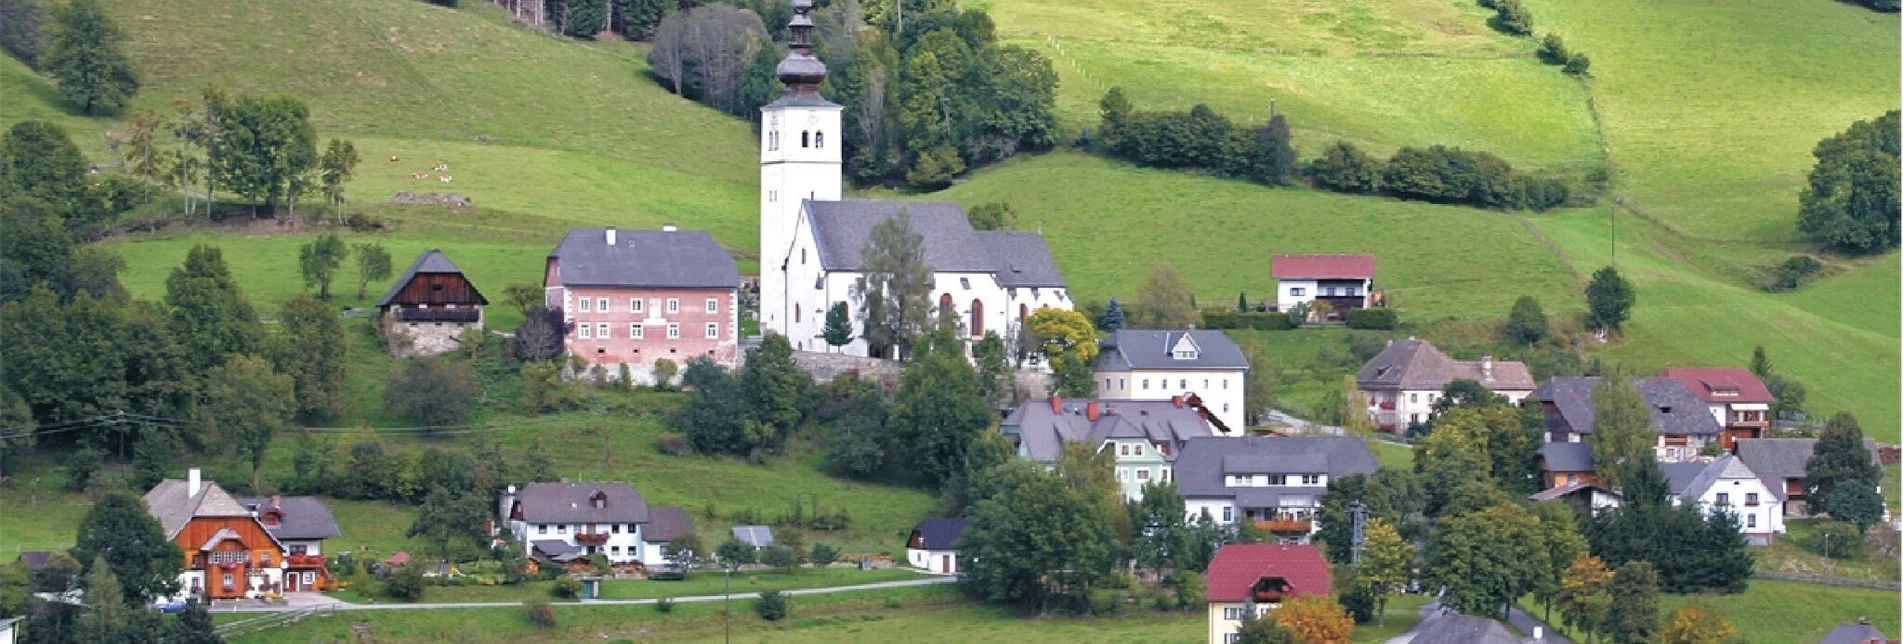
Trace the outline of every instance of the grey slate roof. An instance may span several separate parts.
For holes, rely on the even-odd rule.
[[[1736,456],[1759,477],[1782,502],[1786,497],[1786,487],[1782,482],[1789,479],[1803,479],[1807,477],[1807,463],[1815,448],[1816,438],[1762,438],[1739,440],[1736,444]],[[1874,461],[1881,462],[1877,457],[1874,440],[1866,439],[1865,446]]]
[[[1659,467],[1667,480],[1671,493],[1682,495],[1709,467],[1709,463],[1691,462],[1678,462],[1676,463],[1660,463]]]
[[[1053,411],[1048,399],[1026,403],[1013,410],[1001,424],[1001,429],[1015,430],[1033,461],[1048,463],[1055,460],[1064,442],[1082,442],[1099,443],[1106,439],[1146,437],[1153,443],[1172,444],[1172,454],[1180,454],[1183,443],[1193,438],[1215,436],[1209,423],[1198,410],[1187,405],[1179,407],[1171,401],[1143,401],[1109,400],[1097,401],[1101,410],[1098,422],[1088,420],[1087,407],[1092,400],[1060,401],[1061,411]]]
[[[29,570],[37,570],[45,565],[50,559],[51,551],[24,551],[19,554],[18,560],[24,564]]]
[[[168,539],[174,538],[194,517],[249,517],[253,514],[215,483],[207,480],[201,482],[201,489],[196,496],[188,494],[188,481],[166,478],[144,495],[144,499],[152,515],[160,521]]]
[[[1224,472],[1239,474],[1271,474],[1275,473],[1288,474],[1325,474],[1329,466],[1326,455],[1314,453],[1263,454],[1239,453],[1223,455],[1222,461]]]
[[[1150,369],[1157,370],[1180,369],[1246,369],[1250,366],[1237,344],[1221,332],[1212,330],[1120,330],[1113,332],[1100,353],[1096,368],[1102,370]],[[1186,334],[1199,350],[1198,357],[1193,359],[1176,359],[1171,351]]]
[[[1246,487],[1232,488],[1234,498],[1237,504],[1246,508],[1278,507],[1282,505],[1281,499],[1284,495],[1302,497],[1319,497],[1326,492],[1325,487],[1299,486],[1264,486],[1262,487]]]
[[[1373,473],[1379,467],[1375,457],[1363,441],[1350,437],[1278,437],[1251,436],[1247,437],[1214,437],[1191,439],[1182,449],[1174,465],[1173,472],[1181,497],[1233,497],[1243,490],[1273,490],[1277,488],[1231,488],[1226,485],[1225,464],[1229,455],[1265,456],[1296,456],[1327,459],[1326,475],[1333,477]],[[1319,495],[1323,488],[1298,488]]]
[[[1853,622],[1839,625],[1817,643],[1820,644],[1864,644],[1872,640],[1882,642],[1890,640],[1881,630],[1865,622]]]
[[[1616,492],[1593,483],[1579,482],[1560,485],[1547,489],[1529,496],[1529,499],[1536,501],[1551,501],[1565,497],[1582,490],[1590,489],[1616,496]]]
[[[575,559],[583,555],[582,547],[559,540],[537,540],[530,542],[534,550],[558,562],[563,562]]]
[[[1717,436],[1723,428],[1707,409],[1706,404],[1675,378],[1630,378],[1648,406],[1653,424],[1661,434],[1675,436]],[[1576,433],[1591,433],[1595,414],[1591,392],[1599,377],[1556,377],[1550,379],[1531,395],[1538,400],[1552,403]]]
[[[339,536],[341,532],[332,514],[326,505],[314,497],[305,496],[279,498],[282,516],[276,528],[265,527],[267,531],[280,540],[290,539],[297,540],[324,539]],[[255,511],[262,511],[272,500],[268,497],[249,497],[238,499],[240,504]]]
[[[775,542],[770,527],[762,525],[732,526],[732,534],[738,542],[758,548],[772,546]]]
[[[379,307],[388,306],[393,298],[399,294],[417,274],[460,274],[461,270],[438,249],[433,248],[420,255],[395,281],[378,302]],[[476,291],[472,281],[471,289],[479,300],[486,304],[486,298]]]
[[[1452,381],[1460,379],[1475,380],[1491,391],[1532,391],[1536,382],[1523,362],[1493,360],[1490,375],[1481,361],[1454,360],[1428,342],[1410,337],[1404,340],[1394,340],[1356,373],[1357,386],[1368,391],[1423,390],[1442,390]]]
[[[1588,472],[1594,470],[1591,448],[1588,443],[1548,442],[1541,446],[1538,453],[1545,463],[1545,469],[1549,471],[1568,472]]]
[[[967,526],[967,520],[962,518],[931,518],[916,524],[914,530],[922,539],[924,550],[952,550]]]
[[[617,286],[675,288],[737,288],[742,281],[731,255],[705,231],[616,230],[616,243],[610,247],[606,242],[606,228],[574,228],[548,256],[559,261],[559,280],[565,286]]]
[[[1515,634],[1504,625],[1495,620],[1449,612],[1428,616],[1413,632],[1412,644],[1522,644],[1531,640]]]
[[[862,253],[875,225],[904,211],[910,216],[912,228],[922,236],[926,266],[936,272],[993,273],[1000,285],[1008,288],[1065,287],[1064,281],[1041,235],[1034,233],[974,230],[958,203],[872,200],[804,201],[822,267],[832,271],[858,271],[864,268]]]
[[[1712,486],[1725,479],[1757,479],[1756,475],[1739,459],[1729,454],[1714,460],[1705,467],[1681,489],[1674,486],[1673,492],[1688,500],[1701,498]]]
[[[643,523],[649,521],[649,511],[644,498],[631,484],[616,482],[598,482],[564,483],[543,482],[529,484],[518,490],[515,498],[521,507],[523,521],[530,524]],[[590,497],[597,491],[607,494],[603,508],[595,508]]]
[[[693,521],[681,508],[668,506],[650,507],[648,521],[644,528],[642,537],[645,542],[667,543],[693,533]]]

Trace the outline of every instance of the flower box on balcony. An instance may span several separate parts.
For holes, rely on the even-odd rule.
[[[575,535],[577,543],[594,546],[605,544],[609,537],[609,533],[579,533]]]

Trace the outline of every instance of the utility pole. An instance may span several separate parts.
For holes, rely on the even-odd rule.
[[[1367,518],[1365,505],[1359,501],[1355,501],[1351,506],[1350,511],[1352,519],[1351,562],[1354,566],[1360,563],[1365,543],[1364,526]]]

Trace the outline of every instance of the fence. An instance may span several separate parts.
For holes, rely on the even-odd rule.
[[[216,633],[223,638],[228,639],[294,624],[312,617],[334,613],[336,609],[330,606],[316,606],[300,609],[268,613],[219,625],[215,629]]]

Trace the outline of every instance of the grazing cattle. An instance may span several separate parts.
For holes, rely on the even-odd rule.
[[[433,170],[436,172],[448,172],[450,169],[448,163],[440,163],[435,166]]]
[[[393,154],[390,160],[393,163],[401,162],[398,156]]]
[[[443,183],[448,183],[452,181],[452,177],[449,175],[438,175],[438,180]]]
[[[412,178],[418,180],[427,178],[430,174],[426,172],[413,172],[411,174]]]

